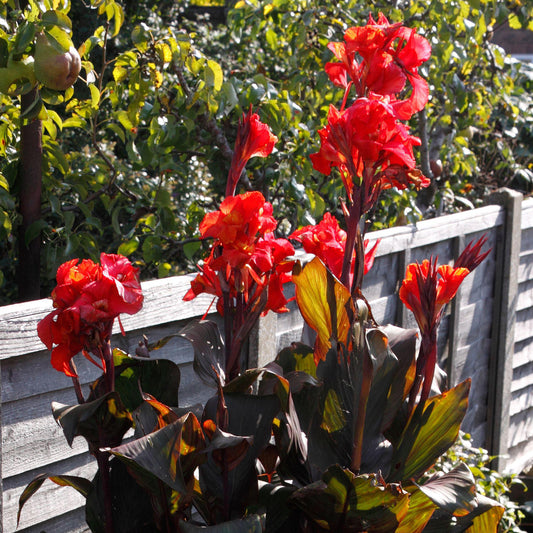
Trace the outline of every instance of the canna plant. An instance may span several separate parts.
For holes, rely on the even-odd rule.
[[[277,139],[250,108],[240,122],[224,199],[217,210],[207,214],[200,225],[201,237],[212,240],[211,249],[184,299],[189,300],[201,293],[212,294],[224,324],[223,336],[214,322],[203,319],[190,323],[178,333],[194,346],[194,369],[214,394],[202,409],[191,410],[179,405],[179,368],[167,361],[125,354],[109,347],[110,325],[119,312],[137,312],[142,301],[135,272],[123,257],[102,255],[101,266],[73,261],[61,267],[53,297],[56,310],[39,325],[39,335],[52,351],[52,365],[77,380],[72,358],[77,351],[100,360],[103,372],[85,400],[80,389],[77,406],[52,406],[69,442],[76,436],[85,436],[100,468],[94,480],[44,474],[31,482],[20,498],[20,509],[46,479],[71,486],[87,497],[86,515],[91,531],[238,532],[459,532],[495,532],[504,509],[499,504],[476,493],[473,475],[464,463],[441,475],[426,475],[437,460],[455,441],[468,404],[469,379],[450,389],[436,378],[437,330],[445,305],[453,298],[464,278],[485,258],[484,239],[468,245],[453,266],[437,264],[437,258],[409,265],[398,296],[414,314],[420,330],[377,325],[362,289],[363,276],[371,269],[377,244],[365,241],[366,221],[383,189],[427,186],[430,182],[416,167],[414,149],[420,142],[403,123],[427,103],[429,88],[417,69],[430,56],[430,44],[413,30],[379,15],[377,22],[370,16],[367,26],[348,29],[342,42],[328,45],[338,61],[326,65],[331,82],[346,89],[340,108],[330,107],[325,127],[319,131],[321,147],[311,158],[314,168],[328,176],[337,171],[345,188],[343,229],[330,212],[316,225],[298,229],[289,237],[316,257],[303,266],[293,258],[294,249],[289,240],[276,237],[272,206],[257,190],[236,194],[239,181],[250,157],[270,155]],[[306,324],[316,334],[313,347],[297,342],[282,350],[274,361],[263,368],[247,368],[244,347],[253,327],[264,313],[288,311],[282,285],[292,279],[296,289],[296,302]],[[122,440],[129,427],[135,426],[134,438]]]

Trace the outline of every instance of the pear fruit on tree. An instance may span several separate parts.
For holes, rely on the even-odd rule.
[[[54,45],[52,45],[45,34],[42,32],[37,34],[36,38],[34,58],[34,69],[36,79],[46,87],[55,90],[66,90],[74,84],[78,76],[81,69],[81,59],[79,54],[74,46],[70,46],[68,51],[60,53]]]

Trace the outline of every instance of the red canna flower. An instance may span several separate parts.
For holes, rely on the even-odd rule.
[[[428,84],[417,72],[421,64],[429,59],[431,52],[431,46],[425,38],[417,34],[415,30],[404,26],[400,23],[390,24],[385,16],[380,12],[377,23],[370,14],[367,26],[350,28],[345,33],[343,43],[330,43],[328,47],[340,62],[326,64],[326,71],[334,84],[347,88],[350,80],[354,83],[359,97],[364,97],[372,93],[390,97],[396,118],[407,120],[416,112],[421,110],[427,102],[429,93]],[[397,96],[405,87],[408,81],[412,88],[410,98],[398,101]]]
[[[218,211],[207,213],[200,225],[200,232],[203,238],[211,237],[216,239],[216,243],[221,244],[223,248],[223,257],[214,261],[220,265],[226,261],[233,267],[240,268],[246,263],[255,251],[257,239],[268,232],[272,232],[276,227],[277,223],[272,214],[272,205],[266,201],[261,193],[257,191],[252,191],[240,195],[227,197],[222,203]]]
[[[101,254],[100,259],[102,267],[102,278],[107,280],[114,286],[113,290],[110,289],[108,294],[109,302],[109,309],[112,314],[116,316],[122,313],[134,314],[142,308],[143,297],[138,275],[139,269],[132,266],[129,260],[125,256],[114,254]]]
[[[443,307],[453,299],[461,283],[470,271],[466,268],[444,265],[437,267],[436,260],[424,260],[422,264],[416,263],[408,265],[406,273],[399,292],[399,296],[402,301],[414,314],[421,331],[427,331],[439,324]]]
[[[326,212],[319,224],[306,226],[292,233],[289,238],[302,243],[304,249],[307,253],[311,253],[318,257],[336,277],[340,279],[342,271],[347,235],[345,231],[341,229],[338,222],[332,214]],[[364,263],[364,275],[372,268],[379,239],[378,239],[370,249],[366,251],[369,241],[364,239],[365,254]],[[354,263],[352,260],[352,276],[353,274]]]
[[[416,163],[412,147],[420,144],[420,140],[416,137],[409,135],[409,128],[396,120],[390,104],[385,100],[373,97],[358,99],[351,107],[340,113],[334,106],[330,106],[327,126],[319,131],[321,142],[320,151],[310,156],[315,169],[329,176],[333,167],[339,168],[349,199],[353,196],[354,185],[363,188],[365,201],[362,212],[368,211],[375,202],[381,190],[394,186],[404,190],[410,183],[418,187],[428,186],[430,182],[415,167]]]
[[[199,228],[203,238],[210,237],[215,239],[209,257],[200,268],[200,272],[192,282],[191,287],[183,299],[190,300],[201,293],[212,294],[217,297],[217,310],[224,316],[224,293],[232,301],[242,297],[244,305],[254,307],[260,300],[262,308],[260,312],[264,314],[268,311],[285,312],[287,302],[282,293],[282,285],[289,281],[293,263],[288,257],[294,254],[294,247],[285,239],[276,239],[273,232],[277,224],[276,220],[272,217],[272,205],[264,200],[263,194],[253,191],[241,195],[228,197],[222,203],[219,211],[206,214]]]
[[[85,259],[78,264],[78,258],[65,263],[59,267],[56,278],[58,284],[52,293],[53,304],[55,309],[38,323],[38,335],[46,346],[52,351],[51,360],[53,367],[69,376],[76,377],[70,366],[70,361],[77,353],[94,351],[110,337],[114,319],[122,313],[135,314],[142,306],[143,298],[138,277],[138,270],[124,257],[111,254],[101,254],[101,265]]]
[[[226,198],[235,194],[236,186],[245,167],[249,159],[256,156],[261,157],[267,157],[272,151],[274,146],[278,139],[270,130],[268,126],[260,121],[258,115],[252,112],[252,106],[250,106],[248,113],[243,115],[238,127],[236,141],[227,182],[226,193]]]
[[[400,299],[413,313],[420,329],[421,335],[421,345],[417,361],[417,367],[415,381],[411,390],[409,402],[412,407],[421,386],[420,402],[425,401],[429,396],[437,359],[437,330],[442,317],[444,306],[452,300],[455,296],[460,285],[470,271],[463,267],[454,267],[447,265],[437,266],[437,262],[432,260],[424,260],[422,264],[416,263],[408,265],[405,278],[402,283],[399,293]]]

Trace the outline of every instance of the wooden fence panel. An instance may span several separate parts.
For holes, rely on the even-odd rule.
[[[402,322],[404,326],[414,326],[414,319],[398,301],[397,290],[408,263],[438,255],[440,263],[452,261],[467,242],[486,233],[494,252],[463,284],[455,304],[448,309],[439,330],[440,364],[447,368],[452,385],[468,377],[474,378],[469,407],[464,427],[472,433],[476,443],[483,445],[487,442],[495,424],[487,411],[494,384],[489,372],[492,346],[496,343],[495,317],[499,314],[499,269],[505,260],[503,243],[507,224],[506,209],[500,206],[488,206],[473,211],[422,222],[415,227],[394,228],[369,234],[371,240],[380,239],[374,267],[364,279],[364,292],[379,323]],[[5,532],[14,531],[19,497],[24,487],[33,476],[42,472],[93,476],[95,465],[86,452],[84,442],[76,438],[71,450],[51,415],[50,402],[74,403],[75,399],[69,379],[51,368],[49,358],[36,334],[36,323],[51,310],[51,300],[39,301],[0,308],[2,427],[2,466],[3,496],[2,521]],[[510,394],[511,415],[509,436],[510,466],[522,465],[524,452],[532,455],[533,430],[531,426],[533,399],[533,369],[533,199],[523,203],[516,321],[515,357],[513,361],[513,382]],[[142,283],[146,301],[141,313],[122,318],[127,337],[114,336],[114,345],[132,353],[143,335],[147,335],[150,343],[175,333],[192,318],[202,316],[212,299],[206,295],[187,303],[182,301],[192,275]],[[47,482],[23,510],[20,530],[26,533],[84,531],[83,500],[75,491]],[[291,313],[264,317],[250,342],[251,362],[268,363],[281,348],[308,335],[295,304],[291,302]],[[192,366],[192,349],[184,339],[174,337],[163,347],[151,355],[174,360],[181,368],[180,406],[202,403],[213,393],[195,375]],[[78,365],[83,384],[96,377],[95,369],[80,357]]]
[[[516,306],[516,328],[513,363],[513,375],[511,391],[508,446],[509,446],[509,461],[507,467],[510,471],[519,472],[533,466],[533,198],[523,202],[521,218],[522,231],[518,270],[518,296]]]

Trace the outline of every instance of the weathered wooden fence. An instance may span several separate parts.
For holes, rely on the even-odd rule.
[[[381,239],[374,267],[365,278],[364,291],[378,322],[412,326],[415,322],[398,302],[397,290],[408,263],[437,255],[440,263],[451,261],[469,241],[486,233],[493,252],[482,265],[467,278],[441,325],[439,336],[441,365],[446,369],[453,385],[469,376],[473,381],[469,408],[463,427],[473,435],[475,442],[502,456],[498,467],[517,472],[533,461],[533,199],[523,201],[520,195],[506,191],[493,197],[496,204],[459,214],[422,222],[415,227],[401,227],[372,233],[370,239]],[[36,323],[52,309],[49,299],[0,308],[1,418],[2,422],[1,467],[2,476],[1,523],[6,533],[15,531],[19,495],[27,483],[36,475],[44,472],[92,477],[96,469],[81,439],[75,439],[72,449],[67,446],[61,430],[54,422],[50,409],[50,402],[76,403],[70,379],[50,368],[49,355],[36,335]],[[211,298],[200,297],[188,303],[181,301],[193,276],[183,276],[144,283],[145,305],[139,314],[122,318],[127,337],[115,336],[115,345],[132,353],[143,334],[154,341],[176,332],[193,317],[202,316]],[[23,510],[19,531],[57,533],[85,531],[82,497],[72,489],[60,488],[48,480]],[[303,323],[298,311],[281,315],[270,314],[262,320],[250,343],[250,364],[263,364],[273,359],[280,348],[301,337]],[[181,406],[203,402],[212,393],[196,377],[192,368],[192,352],[187,342],[179,338],[174,338],[152,356],[171,358],[181,367]],[[96,378],[96,371],[82,359],[78,364],[84,384]]]

